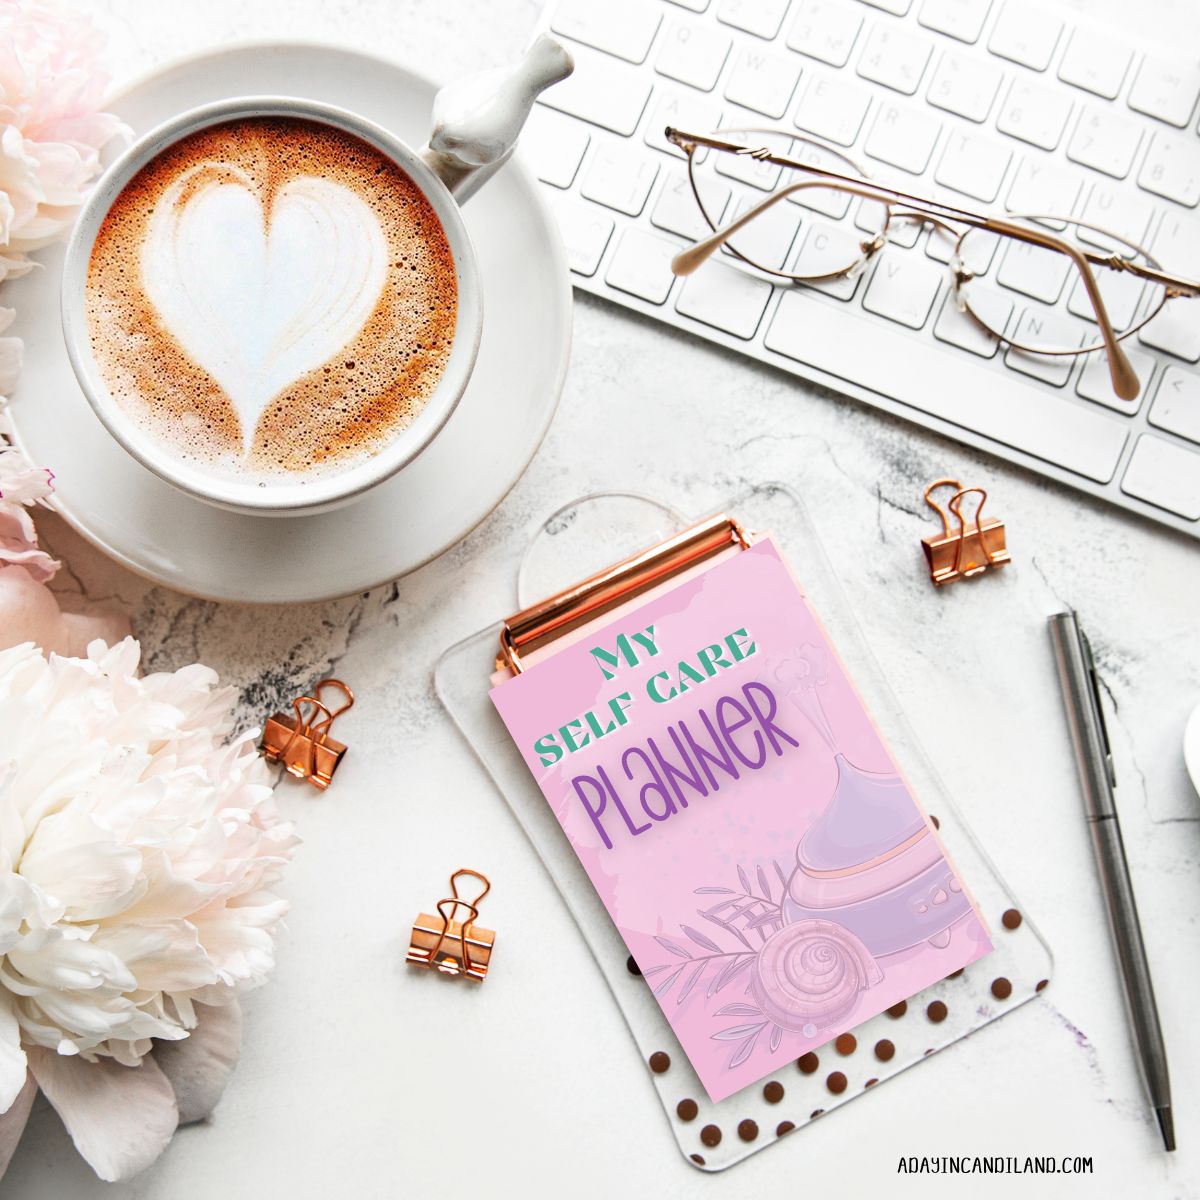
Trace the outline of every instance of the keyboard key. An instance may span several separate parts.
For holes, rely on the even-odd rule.
[[[802,291],[785,293],[764,340],[769,349],[837,377],[846,378],[851,371],[857,384],[912,408],[1100,482],[1107,482],[1114,475],[1127,436],[1125,420],[1001,374],[984,372],[971,360],[873,318],[863,318],[814,300]]]
[[[1007,0],[994,27],[987,47],[993,54],[1043,72],[1049,66],[1064,24],[1046,4],[1026,3],[1021,0]]]
[[[676,311],[747,341],[754,336],[773,289],[770,284],[740,269],[712,260],[686,278],[675,305]]]
[[[924,0],[918,16],[919,24],[967,43],[975,43],[979,38],[991,4],[991,0]]]
[[[866,89],[833,77],[819,77],[811,80],[794,114],[794,122],[798,128],[841,145],[850,146],[856,140],[871,100],[871,93]]]
[[[1028,308],[1020,313],[1010,335],[1017,342],[1063,349],[1074,348],[1083,345],[1083,332],[1078,323],[1052,310]],[[1005,366],[1058,387],[1066,384],[1074,365],[1075,357],[1028,353],[1010,345],[1005,354]]]
[[[1200,323],[1196,319],[1195,300],[1176,299],[1165,304],[1162,311],[1157,316],[1138,331],[1137,338],[1140,343],[1164,351],[1193,364],[1200,362]]]
[[[520,135],[520,152],[540,180],[553,186],[566,189],[571,186],[590,140],[588,132],[569,119],[544,107],[535,104]]]
[[[1128,105],[1135,110],[1181,128],[1188,126],[1200,92],[1200,67],[1197,63],[1146,56],[1141,63],[1129,95]]]
[[[1067,155],[1072,160],[1118,178],[1124,178],[1129,174],[1141,137],[1141,128],[1139,123],[1117,111],[1088,106],[1081,115],[1068,147]]]
[[[1089,29],[1085,26],[1079,26],[1072,33],[1058,70],[1058,77],[1063,81],[1107,99],[1113,99],[1118,95],[1132,58],[1132,53],[1128,46]]]
[[[1010,213],[1025,215],[1072,216],[1081,190],[1082,178],[1074,172],[1038,159],[1023,159],[1015,174],[1004,205]],[[1042,222],[1055,229],[1066,228],[1063,222]]]
[[[759,215],[726,243],[757,265],[780,271],[787,259],[801,223],[801,218],[794,205],[778,202]],[[750,208],[762,201],[763,196],[747,197],[738,205],[736,215],[740,217]]]
[[[715,170],[723,176],[740,181],[763,191],[772,191],[778,182],[782,168],[774,164],[745,155],[718,153],[714,157]],[[791,156],[793,142],[791,138],[757,134],[754,140],[764,143],[777,153],[784,156]]]
[[[555,216],[567,253],[570,270],[589,278],[595,274],[614,228],[613,220],[596,208],[566,199],[557,199],[553,205]]]
[[[631,135],[635,130],[649,99],[651,87],[638,73],[595,55],[587,55],[574,51],[575,72],[539,95],[539,103],[625,136]]]
[[[943,272],[925,260],[887,248],[881,254],[863,298],[864,309],[914,329],[920,329],[927,321],[943,277]]]
[[[1000,341],[967,312],[959,307],[959,301],[951,289],[947,294],[934,327],[934,334],[938,339],[985,358],[995,357]],[[1005,330],[1013,308],[1012,302],[1000,292],[971,283],[971,307],[994,329]]]
[[[651,118],[647,124],[644,139],[647,145],[682,159],[687,157],[677,146],[666,140],[664,132],[667,127],[673,127],[697,134],[713,132],[721,127],[721,108],[710,99],[692,94],[686,94],[674,92],[660,92]],[[708,152],[700,148],[696,153],[696,162],[703,162]]]
[[[637,64],[645,60],[661,21],[657,6],[646,5],[640,0],[606,0],[602,5],[590,0],[560,0],[555,9],[551,27],[558,34]]]
[[[1084,365],[1075,389],[1079,395],[1128,416],[1134,416],[1141,406],[1155,363],[1154,356],[1130,347],[1125,343],[1123,349],[1138,378],[1140,385],[1139,395],[1132,400],[1121,399],[1114,393],[1107,355],[1102,349],[1084,356]]]
[[[1114,186],[1102,181],[1093,187],[1083,207],[1082,219],[1098,227],[1098,231],[1080,227],[1079,236],[1082,241],[1106,250],[1127,249],[1128,245],[1144,246],[1155,210],[1150,201],[1125,187]],[[1105,237],[1101,231],[1111,233],[1116,237]]]
[[[709,5],[709,0],[670,0],[670,2],[678,6],[697,13],[702,13],[706,11]]]
[[[1002,144],[981,135],[956,131],[950,136],[934,174],[935,182],[989,203],[997,197],[1011,158],[1011,152]]]
[[[1102,299],[1112,324],[1118,332],[1128,329],[1133,322],[1137,307],[1145,286],[1144,282],[1136,277],[1096,267],[1095,272]],[[1094,310],[1086,290],[1082,276],[1076,271],[1072,271],[1075,279],[1068,301],[1068,311],[1091,322],[1096,322]]]
[[[1138,440],[1121,484],[1124,492],[1190,520],[1200,519],[1200,456],[1185,448],[1149,434],[1144,434]]]
[[[898,167],[912,174],[921,174],[927,167],[941,128],[941,123],[922,110],[884,100],[879,109],[871,131],[863,147],[865,154]]]
[[[1148,191],[1194,208],[1200,200],[1200,148],[1192,134],[1176,135],[1157,130],[1152,136],[1147,154],[1137,178],[1138,185]]]
[[[1071,261],[1066,255],[1046,248],[1009,238],[997,277],[1000,284],[1051,305],[1059,299],[1068,275],[1075,270]]]
[[[613,144],[599,147],[585,172],[580,189],[582,196],[634,217],[641,213],[659,170],[658,162],[631,146],[623,144]]]
[[[850,194],[825,187],[805,188],[789,196],[789,201],[839,220],[846,216],[853,199]],[[837,153],[813,143],[798,140],[793,144],[792,158],[805,165],[844,174],[848,171],[847,165]]]
[[[801,74],[800,66],[790,59],[747,45],[738,54],[725,87],[725,96],[729,101],[773,118],[780,118],[786,113]]]
[[[843,270],[848,264],[862,258],[861,238],[846,227],[814,222],[808,225],[801,245],[789,267],[790,271],[800,276],[817,277]],[[840,299],[849,299],[857,288],[858,275],[830,280],[820,287]]]
[[[707,237],[712,231],[706,221],[694,194],[685,170],[672,170],[651,212],[651,221],[655,226],[693,241]],[[718,226],[722,221],[731,190],[717,180],[706,178],[698,182],[705,210]]]
[[[665,303],[675,279],[669,265],[681,248],[679,244],[633,228],[627,228],[624,233],[606,272],[605,281],[611,286],[655,304]]]
[[[862,23],[860,14],[841,0],[802,0],[785,42],[789,48],[835,67],[842,67],[847,63]]]
[[[1071,113],[1073,105],[1068,95],[1021,77],[1014,79],[997,119],[997,127],[1000,131],[1033,145],[1049,150],[1055,149],[1061,140]]]
[[[942,56],[936,69],[927,96],[928,101],[935,106],[960,115],[971,121],[981,123],[986,120],[1003,77],[1001,69],[988,61],[950,52]]]
[[[1168,212],[1153,235],[1149,247],[1156,260],[1161,263],[1164,269],[1175,274],[1186,276],[1194,280],[1200,280],[1200,221],[1192,216],[1181,216]],[[1197,314],[1192,310],[1193,319]]]
[[[773,39],[778,33],[790,0],[721,0],[717,12],[717,20],[765,39]]]
[[[1200,375],[1170,365],[1162,375],[1149,416],[1150,423],[1190,441],[1200,444]]]
[[[731,41],[725,34],[702,25],[676,20],[668,30],[655,62],[655,71],[704,91],[711,91],[716,83],[729,52]]]
[[[999,236],[985,231],[973,230],[962,244],[961,253],[964,265],[976,276],[985,275],[1000,241]],[[947,265],[952,259],[956,244],[956,239],[945,234],[940,228],[934,226],[926,245],[926,256]]]
[[[911,95],[916,92],[931,54],[932,44],[926,39],[896,27],[877,24],[871,28],[858,62],[857,72],[860,76],[882,84],[904,94]]]
[[[862,0],[862,2],[874,8],[899,16],[905,16],[911,7],[911,0]]]

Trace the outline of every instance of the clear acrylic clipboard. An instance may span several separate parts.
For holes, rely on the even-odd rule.
[[[788,1136],[1031,999],[1047,985],[1053,964],[1046,944],[953,805],[918,743],[871,653],[799,496],[782,484],[763,484],[732,498],[720,509],[749,530],[771,533],[802,584],[924,809],[935,819],[947,849],[992,931],[994,952],[853,1030],[853,1039],[843,1037],[717,1104],[709,1101],[644,979],[637,975],[623,941],[488,697],[499,644],[501,620],[448,649],[435,667],[436,693],[494,782],[533,845],[579,927],[628,1024],[679,1149],[699,1170],[719,1171]],[[567,504],[542,523],[517,567],[516,610],[678,532],[706,513],[686,516],[660,501],[629,494],[600,494]]]

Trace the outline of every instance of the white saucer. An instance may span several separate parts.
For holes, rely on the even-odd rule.
[[[415,462],[353,504],[330,513],[289,518],[254,517],[225,512],[183,495],[135,462],[101,426],[76,383],[62,341],[59,313],[60,246],[39,255],[43,268],[7,286],[1,299],[19,314],[12,332],[25,339],[25,366],[9,408],[18,444],[32,461],[55,471],[57,508],[72,526],[113,558],[160,584],[207,598],[252,603],[313,601],[365,590],[417,568],[460,540],[497,506],[535,454],[556,408],[568,360],[572,311],[569,273],[559,236],[529,173],[512,161],[463,208],[484,284],[484,330],[474,377],[446,428]],[[269,93],[298,95],[348,107],[396,133],[414,147],[425,143],[435,85],[403,67],[350,50],[296,43],[243,45],[177,62],[112,98],[112,107],[138,134],[193,105],[239,95]]]

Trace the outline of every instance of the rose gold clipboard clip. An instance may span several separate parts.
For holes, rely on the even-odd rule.
[[[1011,559],[1007,549],[1004,522],[996,518],[983,519],[983,509],[988,493],[981,487],[963,487],[958,480],[940,479],[930,484],[924,491],[924,500],[939,516],[942,522],[942,532],[922,539],[922,545],[932,580],[937,586],[978,575],[1007,564]],[[932,493],[943,486],[955,489],[945,509],[933,499]],[[963,499],[970,495],[979,496],[973,519],[966,517],[962,510]],[[951,513],[957,519],[957,529],[951,529]]]
[[[475,926],[479,904],[490,890],[490,881],[482,873],[469,869],[459,869],[450,876],[451,895],[436,903],[437,916],[421,912],[414,921],[406,962],[412,965],[434,969],[453,976],[462,976],[481,982],[486,978],[495,941],[495,932]],[[459,877],[470,877],[482,883],[482,890],[470,902],[458,894]],[[460,922],[457,918],[460,909],[465,910],[466,919]]]
[[[733,546],[747,549],[751,541],[738,523],[724,514],[718,514],[627,558],[505,619],[495,666],[519,675],[525,668],[522,657],[614,609],[645,591]]]
[[[336,770],[347,750],[346,745],[331,738],[329,732],[335,718],[353,706],[354,696],[350,688],[340,680],[328,679],[320,682],[313,690],[313,694],[296,698],[293,702],[294,715],[275,713],[266,723],[261,744],[264,757],[269,761],[281,763],[290,774],[323,790],[328,787]],[[321,700],[322,690],[331,688],[340,691],[345,701],[340,707],[332,708]]]

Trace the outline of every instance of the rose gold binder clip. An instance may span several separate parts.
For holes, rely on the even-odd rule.
[[[454,872],[450,878],[452,895],[437,902],[437,916],[420,912],[414,923],[406,963],[423,967],[432,967],[446,974],[465,977],[482,982],[487,975],[495,939],[495,932],[474,926],[479,904],[490,889],[490,881],[478,871],[461,869]],[[483,886],[479,894],[469,901],[458,895],[458,883],[461,876],[478,880]],[[465,920],[457,921],[460,909],[464,910]]]
[[[1011,560],[1006,547],[1004,522],[996,518],[984,519],[982,515],[987,493],[980,487],[963,487],[957,480],[941,479],[930,484],[924,491],[925,502],[937,512],[942,522],[942,532],[922,539],[923,550],[934,585],[940,585],[981,574],[1004,565]],[[943,487],[953,488],[954,492],[944,508],[932,498],[932,492]],[[971,494],[979,498],[972,518],[965,516],[962,510],[963,499]],[[957,521],[957,529],[951,529],[951,513]]]
[[[263,754],[268,761],[281,763],[290,774],[323,790],[328,787],[336,770],[347,750],[347,746],[331,738],[329,734],[334,719],[354,705],[354,695],[350,688],[338,679],[328,679],[320,682],[310,695],[301,696],[293,701],[294,715],[276,713],[266,722],[261,743]],[[344,703],[335,709],[320,697],[325,689],[335,689],[344,695]]]

